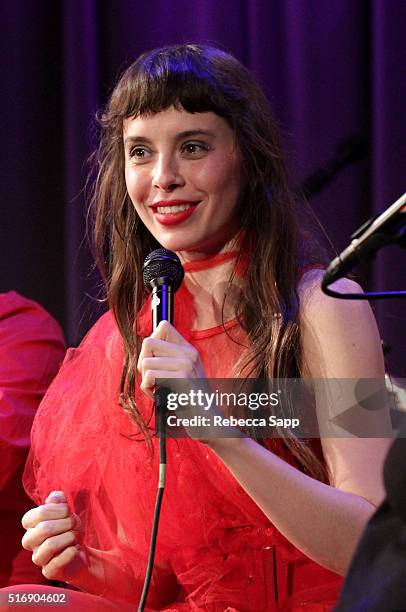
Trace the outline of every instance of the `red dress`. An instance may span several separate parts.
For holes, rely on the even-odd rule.
[[[117,591],[113,570],[106,568],[106,580],[101,594],[104,601],[121,602],[120,609],[136,609],[143,583],[158,479],[157,439],[153,439],[154,453],[152,457],[142,436],[117,402],[123,359],[122,341],[112,314],[107,312],[95,325],[77,349],[69,350],[61,371],[49,390],[38,412],[33,429],[33,445],[25,476],[26,488],[36,502],[41,504],[51,490],[64,490],[71,507],[81,517],[85,545],[114,554],[117,571],[127,573],[130,595]],[[329,610],[335,601],[342,579],[308,559],[284,538],[240,486],[225,466],[205,444],[189,439],[168,439],[168,462],[167,479],[159,529],[155,577],[152,584],[151,608],[175,611],[187,610],[212,612],[294,610]],[[226,324],[227,334],[221,326],[202,331],[190,331],[192,313],[186,291],[181,289],[175,298],[175,324],[184,337],[198,348],[208,377],[228,377],[241,352],[244,335],[236,320]],[[152,404],[140,392],[136,398],[146,420],[154,427]],[[288,460],[293,459],[278,441],[268,441],[273,450]],[[86,606],[84,593],[74,593],[76,605]],[[140,329],[149,334],[141,316],[139,320]],[[93,592],[92,586],[80,584],[82,589]],[[67,576],[67,581],[75,585],[75,576]],[[240,344],[229,339],[231,333]]]
[[[65,354],[65,346],[61,329],[53,318],[38,304],[21,296],[17,292],[0,293],[0,510],[1,553],[0,558],[0,587],[27,582],[46,582],[41,573],[31,562],[31,554],[21,548],[21,539],[25,531],[21,525],[21,515],[32,506],[32,502],[25,493],[21,481],[22,472],[30,444],[30,430],[36,410],[48,386],[57,372]]]

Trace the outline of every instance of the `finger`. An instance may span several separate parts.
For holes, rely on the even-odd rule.
[[[74,529],[76,525],[76,518],[72,515],[66,518],[54,520],[47,520],[40,523],[34,528],[29,528],[22,538],[22,547],[28,550],[33,550],[38,547],[48,538]]]
[[[194,362],[198,359],[198,351],[192,346],[186,343],[182,345],[172,343],[151,336],[145,339],[144,338],[137,365],[137,369],[141,372],[141,363],[143,359],[150,357],[170,357],[187,358]]]
[[[180,345],[190,345],[177,330],[174,326],[167,321],[161,321],[151,335],[151,337],[160,339],[169,342]]]
[[[78,559],[79,561],[80,546],[76,545],[74,546],[69,546],[58,555],[57,555],[47,564],[42,569],[42,573],[48,580],[60,580],[64,581],[69,568],[68,566]]]
[[[153,399],[154,397],[154,391],[156,383],[156,379],[164,379],[166,380],[175,378],[179,378],[183,379],[186,378],[185,372],[181,371],[169,371],[151,370],[147,370],[144,375],[142,382],[140,386],[141,390],[147,395]]]
[[[77,544],[76,537],[76,533],[72,531],[69,531],[62,534],[48,538],[38,547],[34,551],[32,557],[33,563],[42,567],[46,565],[57,555],[69,546]]]
[[[52,491],[48,496],[45,501],[45,503],[54,503],[67,502],[66,497],[63,491]]]
[[[167,371],[171,372],[175,371],[192,372],[193,370],[193,364],[185,358],[178,358],[174,357],[170,358],[166,357],[149,357],[143,359],[141,363],[141,373],[144,375],[148,370],[157,371]]]
[[[181,350],[179,344],[168,342],[158,338],[154,338],[153,336],[149,336],[143,341],[140,353],[143,357],[152,356],[174,356],[178,355]]]
[[[53,502],[49,504],[45,504],[30,510],[22,516],[22,526],[26,529],[36,527],[40,522],[48,520],[67,518],[69,515],[69,509],[67,504],[63,503],[54,504]]]

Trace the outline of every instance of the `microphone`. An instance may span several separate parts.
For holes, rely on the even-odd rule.
[[[376,217],[370,219],[361,226],[351,237],[351,243],[329,265],[324,275],[322,282],[322,289],[326,288],[332,283],[342,277],[356,265],[365,259],[371,258],[381,247],[391,243],[399,243],[403,246],[406,246],[406,192],[393,204],[389,207],[381,214]]]
[[[159,248],[150,253],[146,258],[143,265],[143,279],[145,287],[152,292],[152,313],[153,331],[159,324],[163,319],[173,324],[174,308],[174,294],[180,288],[184,275],[183,267],[177,255],[173,252],[163,248]],[[138,612],[144,611],[153,571],[160,513],[165,486],[167,461],[166,456],[166,428],[167,394],[169,390],[163,386],[155,390],[155,405],[157,409],[156,432],[159,438],[159,470],[158,487],[151,533],[150,545],[143,589],[138,607]]]
[[[163,248],[159,248],[150,253],[146,258],[143,265],[143,279],[145,287],[152,292],[152,314],[153,330],[155,330],[159,323],[163,320],[173,323],[174,309],[174,294],[180,287],[184,277],[184,271],[181,262],[177,255],[173,252]]]

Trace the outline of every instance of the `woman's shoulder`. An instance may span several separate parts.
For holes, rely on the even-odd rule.
[[[372,310],[367,300],[353,300],[333,298],[323,292],[321,285],[325,270],[320,268],[312,268],[305,272],[299,282],[298,289],[301,325],[322,328],[331,332],[336,324],[340,327],[346,324],[356,325],[371,324],[374,320]],[[331,286],[337,293],[358,294],[363,294],[363,288],[355,281],[348,278],[341,278]]]
[[[113,316],[109,311],[101,316],[88,332],[78,347],[69,348],[59,372],[51,384],[39,409],[38,414],[43,418],[50,414],[59,413],[60,410],[68,407],[72,414],[80,413],[87,405],[86,414],[90,414],[91,410],[96,410],[95,405],[99,406],[98,410],[114,398],[118,388],[123,362],[123,344]]]
[[[300,320],[302,343],[305,361],[311,366],[310,371],[313,376],[323,377],[326,373],[330,376],[343,378],[355,376],[378,377],[382,374],[382,354],[379,334],[374,316],[368,301],[360,300],[337,299],[326,295],[321,288],[321,281],[324,273],[323,269],[311,269],[304,274],[298,286],[298,292],[300,304]],[[341,293],[363,293],[362,289],[358,283],[348,278],[343,278],[333,283],[332,288]]]
[[[69,348],[64,361],[62,371],[66,371],[68,367],[82,365],[90,364],[90,368],[94,375],[98,375],[97,364],[103,365],[103,368],[116,363],[122,363],[123,347],[123,343],[113,313],[109,310],[99,318],[88,331],[78,346]]]
[[[298,293],[301,305],[301,309],[308,308],[316,308],[322,304],[336,305],[341,304],[349,304],[350,300],[339,300],[326,295],[321,289],[321,285],[325,270],[323,267],[312,267],[305,268],[301,275],[298,285]],[[342,278],[335,282],[331,287],[336,291],[342,293],[363,293],[362,287],[355,281],[348,278]],[[355,305],[359,303],[355,301]]]
[[[92,345],[101,344],[102,346],[105,342],[120,336],[116,321],[111,310],[110,310],[100,316],[100,317],[87,332],[80,343],[78,348],[83,348]]]

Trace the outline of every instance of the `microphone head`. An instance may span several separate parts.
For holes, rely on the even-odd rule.
[[[150,290],[155,287],[166,284],[171,286],[174,293],[180,288],[184,275],[184,271],[179,258],[174,252],[163,248],[159,248],[151,252],[146,258],[143,265],[143,279],[145,287]]]

